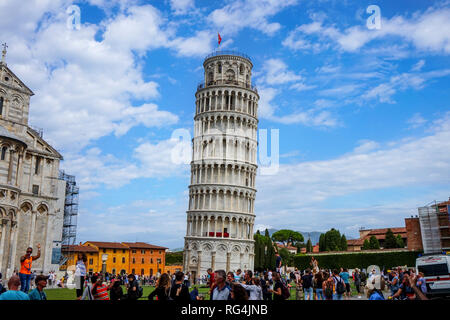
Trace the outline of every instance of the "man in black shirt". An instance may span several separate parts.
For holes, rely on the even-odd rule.
[[[304,274],[301,279],[304,292],[305,296],[305,300],[313,300],[313,287],[312,283],[313,277],[311,273],[311,271],[308,267],[305,272],[305,276]]]
[[[282,259],[278,252],[276,254],[276,272],[281,273]]]
[[[138,294],[138,283],[134,275],[132,274],[130,274],[126,277],[128,278],[127,293],[124,298],[126,299],[124,300],[137,300],[139,299]]]
[[[191,301],[191,300],[188,288],[183,284],[184,280],[184,273],[180,271],[179,271],[175,273],[175,282],[170,291],[170,298],[176,301],[185,302]]]

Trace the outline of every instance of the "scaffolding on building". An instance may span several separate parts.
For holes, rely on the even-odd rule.
[[[437,201],[433,201],[425,206],[418,208],[419,217],[422,239],[424,251],[424,254],[428,254],[441,253],[443,248],[442,247],[440,227],[439,220],[439,209]]]
[[[75,176],[66,174],[64,171],[59,171],[59,179],[66,181],[65,198],[63,221],[62,243],[62,247],[67,249],[63,253],[61,260],[60,265],[64,264],[67,260],[71,253],[67,248],[71,248],[75,244],[76,240],[77,220],[78,213],[79,193],[79,187],[76,186]]]

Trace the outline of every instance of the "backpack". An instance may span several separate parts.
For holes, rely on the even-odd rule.
[[[281,287],[282,291],[282,297],[286,300],[288,300],[290,297],[290,292],[287,286],[281,281],[280,281],[282,285]]]
[[[333,278],[335,278],[337,282],[336,287],[336,293],[338,294],[342,294],[346,291],[345,286],[341,278],[339,281],[338,281],[336,277]]]
[[[141,298],[143,295],[143,288],[137,284],[136,287],[136,293],[137,299]]]
[[[324,294],[326,298],[332,298],[333,296],[333,283],[328,281],[326,283],[325,290]]]

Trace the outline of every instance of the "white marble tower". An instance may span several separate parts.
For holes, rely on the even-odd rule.
[[[204,82],[198,85],[196,95],[196,110],[194,120],[193,156],[191,164],[191,179],[189,189],[189,207],[187,213],[187,226],[184,251],[184,272],[190,272],[196,278],[206,274],[207,269],[231,271],[253,269],[254,261],[254,251],[253,228],[254,222],[255,180],[257,168],[257,113],[259,96],[256,89],[251,84],[251,75],[253,64],[248,56],[235,52],[217,51],[205,58],[204,64]]]

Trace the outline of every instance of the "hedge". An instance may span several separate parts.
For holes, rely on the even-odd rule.
[[[398,252],[370,252],[346,253],[332,254],[334,253],[317,255],[311,254],[306,255],[304,254],[297,254],[294,258],[294,264],[298,269],[303,270],[311,267],[310,265],[311,257],[314,256],[318,262],[320,268],[329,269],[333,269],[342,267],[347,268],[355,268],[364,269],[371,265],[378,265],[382,270],[384,266],[387,269],[398,266],[415,266],[416,259],[421,252],[413,251],[402,251]]]

